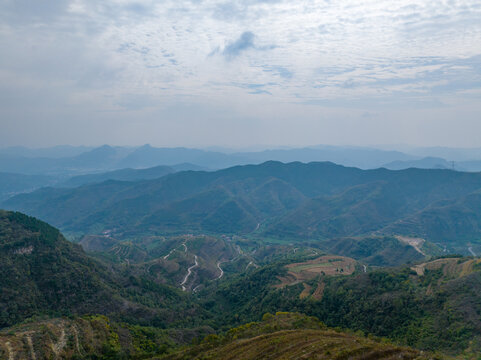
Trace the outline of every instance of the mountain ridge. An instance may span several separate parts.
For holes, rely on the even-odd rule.
[[[445,210],[445,216],[435,215],[436,221],[443,221],[446,227],[452,227],[458,221],[456,207],[462,199],[481,189],[481,173],[465,173],[446,170],[411,169],[395,171],[385,169],[365,170],[337,165],[329,162],[304,164],[299,162],[284,164],[273,160],[259,165],[238,166],[212,172],[198,171],[187,171],[168,174],[158,179],[128,182],[110,181],[69,189],[47,188],[14,197],[2,203],[4,207],[25,212],[52,223],[65,231],[96,235],[102,231],[117,229],[116,237],[127,237],[139,232],[157,234],[173,232],[222,233],[282,239],[290,241],[308,240],[321,242],[332,238],[375,235],[425,237],[426,240],[448,246],[450,250],[467,252],[468,243],[481,235],[481,226],[472,226],[456,239],[438,238],[435,232],[427,232],[428,218],[423,216],[416,221],[408,220],[437,203],[448,202],[451,210]],[[463,206],[465,213],[472,217],[472,223],[481,222],[476,207]]]

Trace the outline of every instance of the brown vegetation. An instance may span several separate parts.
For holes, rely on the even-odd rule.
[[[285,267],[288,269],[287,275],[283,277],[279,277],[281,283],[275,287],[283,287],[287,285],[293,285],[305,281],[311,280],[320,275],[334,276],[339,275],[351,275],[355,270],[356,260],[346,257],[328,255],[330,256],[322,256],[318,258],[304,262],[290,264]]]

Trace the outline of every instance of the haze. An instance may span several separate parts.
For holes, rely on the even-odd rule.
[[[231,147],[327,144],[345,145],[392,144],[467,147],[479,146],[481,103],[481,4],[476,0],[456,1],[282,1],[270,0],[206,1],[50,0],[1,0],[0,5],[0,140],[1,146],[22,145],[34,147],[69,143],[89,145],[111,144],[134,145],[149,143],[155,146],[227,146]]]

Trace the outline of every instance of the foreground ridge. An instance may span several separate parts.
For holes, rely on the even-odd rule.
[[[279,312],[275,315],[265,314],[262,322],[249,323],[230,330],[224,336],[208,335],[201,344],[188,347],[177,353],[156,358],[157,359],[182,360],[187,359],[213,359],[217,360],[240,359],[246,360],[263,359],[402,359],[440,359],[445,358],[438,355],[429,354],[415,349],[393,345],[385,341],[367,338],[359,334],[342,332],[328,328],[314,317],[310,317],[296,313]]]

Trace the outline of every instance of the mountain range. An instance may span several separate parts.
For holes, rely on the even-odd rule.
[[[408,243],[417,239],[433,252],[445,251],[467,253],[479,251],[481,230],[481,216],[478,208],[481,185],[481,174],[441,170],[412,169],[397,171],[383,169],[363,170],[326,163],[291,163],[267,162],[260,165],[238,166],[213,172],[191,171],[173,173],[157,179],[128,182],[112,180],[71,189],[61,188],[46,188],[13,197],[1,203],[4,208],[21,211],[51,223],[69,234],[99,234],[108,230],[115,238],[126,239],[144,234],[188,233],[235,234],[276,241],[309,242],[325,246],[337,238],[338,245],[356,238],[361,242],[381,236],[402,237]]]
[[[396,158],[399,154],[373,151],[370,161],[393,160],[384,168],[364,169],[327,162],[258,162],[263,156],[284,158],[315,157],[332,151],[343,162],[340,149],[289,149],[252,153],[234,153],[189,149],[105,147],[97,148],[60,148],[43,151],[44,160],[23,149],[13,149],[1,158],[10,160],[22,152],[20,167],[30,163],[34,174],[0,173],[0,208],[0,235],[0,358],[10,359],[282,359],[312,358],[327,359],[448,359],[452,358],[477,359],[481,350],[480,296],[481,282],[481,260],[475,256],[481,252],[481,172],[466,172],[441,158]],[[362,163],[369,152],[365,149],[348,161]],[[61,157],[63,149],[70,155]]]
[[[433,168],[452,168],[455,160],[454,169],[462,171],[480,171],[481,167],[479,151],[464,149],[415,149],[408,153],[399,151],[362,147],[320,146],[301,148],[275,149],[258,151],[213,150],[185,148],[157,148],[147,145],[136,147],[126,147],[105,145],[96,148],[63,146],[43,149],[30,149],[17,147],[0,149],[0,172],[23,174],[31,174],[51,175],[62,177],[96,173],[129,168],[136,169],[160,166],[170,166],[187,163],[206,169],[216,170],[237,165],[258,164],[271,160],[285,162],[299,161],[303,162],[328,161],[342,165],[368,169],[383,167],[394,169],[404,169],[410,167]],[[430,153],[448,155],[447,157],[421,156],[416,154]]]

